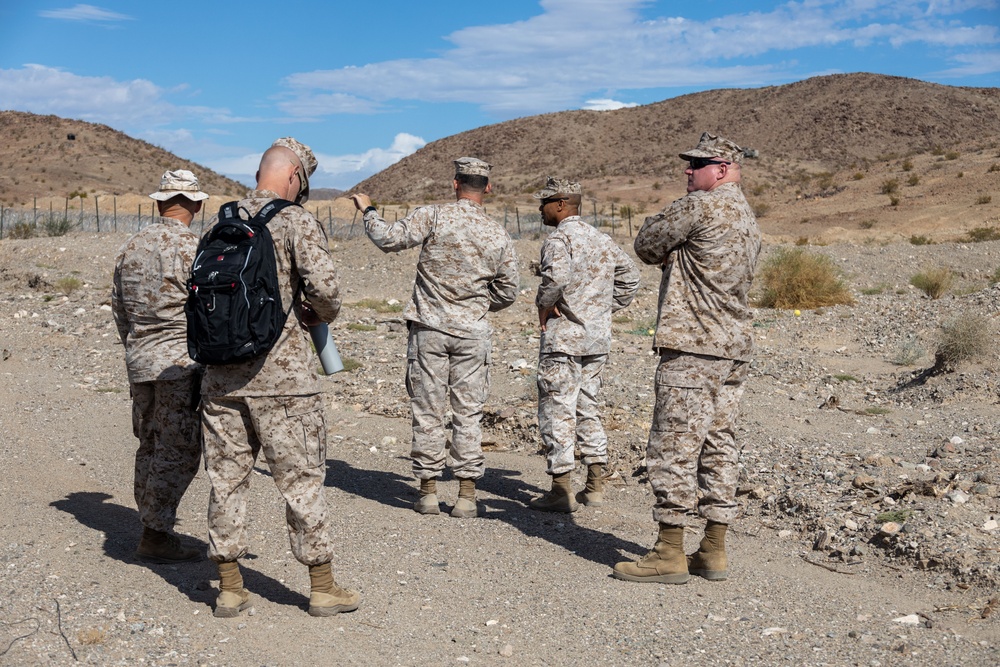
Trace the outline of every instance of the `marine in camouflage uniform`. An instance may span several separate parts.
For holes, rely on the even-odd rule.
[[[233,617],[250,604],[236,560],[248,552],[246,507],[252,470],[258,455],[262,452],[286,505],[286,522],[292,554],[310,569],[311,589],[309,613],[315,616],[328,616],[358,608],[359,595],[335,585],[330,564],[334,556],[325,493],[327,438],[323,394],[315,369],[317,362],[305,326],[334,320],[341,307],[337,274],[321,222],[297,205],[278,212],[267,225],[274,242],[282,307],[292,311],[277,342],[267,354],[240,363],[207,366],[202,385],[202,416],[206,466],[211,486],[208,519],[211,558],[219,564],[221,589],[214,615]],[[249,219],[276,197],[304,203],[308,196],[308,178],[318,165],[311,149],[292,138],[278,139],[262,156],[256,188],[238,203]]]
[[[639,286],[639,271],[632,259],[610,238],[582,220],[579,215],[582,193],[580,184],[562,179],[549,178],[544,188],[534,194],[545,224],[556,227],[542,244],[540,266],[541,282],[536,297],[541,333],[537,379],[539,431],[547,454],[547,473],[552,476],[551,492],[531,501],[530,507],[545,511],[570,512],[577,510],[577,501],[590,506],[603,505],[603,468],[607,461],[607,438],[602,425],[597,397],[610,350],[612,313],[630,304]],[[573,498],[570,485],[570,472],[575,468],[574,445],[578,444],[588,471],[587,487]]]
[[[396,252],[421,245],[413,292],[403,314],[409,325],[406,384],[411,401],[413,439],[411,451],[413,473],[421,482],[421,496],[413,508],[421,514],[440,513],[435,484],[447,464],[460,482],[459,495],[450,515],[461,518],[477,516],[474,482],[483,476],[485,459],[481,445],[481,419],[490,384],[491,328],[486,313],[509,307],[515,300],[519,283],[517,259],[513,243],[505,228],[484,214],[482,197],[491,190],[488,178],[491,166],[480,159],[464,157],[454,161],[456,202],[419,208],[393,224],[382,219],[365,194],[353,195],[354,203],[363,214],[368,239],[385,252]],[[450,404],[452,420],[452,439],[446,456],[446,415]]]
[[[687,162],[688,194],[645,221],[634,242],[635,253],[645,262],[662,266],[657,325],[653,344],[661,356],[655,379],[656,404],[647,449],[648,475],[656,498],[653,513],[661,528],[654,550],[638,562],[616,564],[614,575],[625,580],[685,583],[690,572],[715,581],[728,577],[724,540],[726,528],[737,515],[736,492],[739,450],[735,440],[735,422],[753,348],[752,315],[747,299],[762,242],[755,217],[739,186],[743,150],[732,141],[704,132],[696,148],[680,155]],[[708,522],[698,551],[686,559],[683,548],[683,528],[695,512]]]
[[[188,560],[198,557],[198,550],[184,547],[172,532],[179,503],[196,474],[201,456],[200,425],[196,408],[200,367],[188,357],[184,308],[187,293],[185,282],[199,239],[188,227],[208,195],[200,191],[196,176],[188,170],[166,171],[159,190],[149,196],[158,202],[160,217],[130,238],[121,249],[115,263],[111,299],[113,316],[125,350],[132,405],[133,432],[139,440],[134,469],[134,495],[143,532],[135,554],[143,560],[166,563]]]

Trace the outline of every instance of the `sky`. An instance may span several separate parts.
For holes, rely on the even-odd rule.
[[[573,109],[600,111],[645,104],[703,90],[781,85],[820,75],[861,71],[908,77],[953,86],[1000,87],[1000,0],[805,0],[798,2],[707,0],[688,3],[642,0],[505,0],[501,2],[323,1],[160,2],[97,0],[99,4],[76,4],[59,0],[0,2],[0,109],[47,114],[105,124],[250,185],[261,153],[278,137],[293,136],[313,148],[320,163],[311,186],[348,188],[436,139],[514,118]]]

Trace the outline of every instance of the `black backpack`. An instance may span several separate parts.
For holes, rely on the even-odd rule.
[[[187,284],[188,296],[185,306],[188,352],[194,361],[207,365],[221,365],[245,361],[267,353],[279,338],[290,311],[282,308],[273,241],[267,225],[276,213],[295,203],[282,199],[274,199],[249,220],[240,219],[238,201],[229,202],[221,207],[216,225],[200,240]]]

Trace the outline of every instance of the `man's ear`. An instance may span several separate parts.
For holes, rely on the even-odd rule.
[[[484,191],[484,194],[490,194],[492,191],[492,182],[488,182],[488,183]]]

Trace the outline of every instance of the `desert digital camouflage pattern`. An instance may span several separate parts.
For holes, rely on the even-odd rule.
[[[320,222],[303,208],[292,206],[280,211],[267,226],[274,241],[283,308],[287,310],[292,304],[293,296],[301,286],[300,298],[308,302],[321,320],[331,322],[336,318],[341,306],[338,278],[325,233]],[[316,394],[322,389],[316,371],[318,364],[308,332],[299,325],[296,305],[286,322],[281,336],[268,354],[242,363],[207,367],[202,388],[203,395],[208,397],[259,396],[286,396]],[[239,203],[252,216],[277,196],[274,192],[253,191]]]
[[[493,332],[486,313],[506,308],[514,302],[519,284],[517,258],[512,240],[504,228],[486,215],[481,205],[464,198],[447,204],[421,207],[394,223],[388,223],[371,210],[363,216],[369,240],[385,252],[396,252],[422,244],[412,296],[403,313],[406,320],[461,338],[488,340]]]
[[[549,318],[541,335],[540,353],[556,352],[569,355],[607,354],[610,350],[612,313],[625,307],[631,302],[639,286],[640,273],[634,262],[611,238],[595,229],[576,215],[562,220],[542,245],[540,267],[542,279],[534,301],[539,308],[558,307],[562,317]]]
[[[309,396],[219,398],[205,401],[203,408],[203,426],[207,471],[211,486],[208,516],[210,558],[217,562],[230,562],[245,554],[249,547],[247,535],[247,503],[254,462],[260,451],[268,465],[274,482],[286,503],[286,522],[291,550],[296,560],[308,566],[332,561],[333,551],[327,519],[325,489],[327,437],[323,395]],[[246,429],[247,422],[255,423],[256,428]]]
[[[546,451],[547,473],[555,476],[575,469],[574,448],[579,445],[584,465],[607,462],[607,438],[601,422],[599,405],[597,396],[602,384],[602,372],[608,360],[608,354],[573,356],[556,353],[540,355],[537,372],[539,432]]]
[[[119,336],[125,347],[127,372],[130,383],[178,379],[192,374],[198,366],[187,355],[185,305],[187,294],[185,283],[199,239],[186,225],[175,219],[161,217],[130,238],[121,248],[116,259],[112,285],[111,306]]]
[[[274,481],[286,503],[286,522],[292,551],[297,560],[308,565],[327,563],[334,557],[328,531],[324,488],[326,465],[326,431],[324,405],[316,370],[318,363],[305,330],[299,324],[298,314],[294,308],[276,345],[263,357],[237,364],[207,367],[203,383],[202,423],[206,468],[212,487],[209,504],[209,556],[217,562],[233,561],[247,550],[246,505],[250,475],[258,453],[263,452]],[[283,308],[288,309],[297,291],[308,302],[321,320],[331,322],[338,314],[341,304],[336,271],[322,225],[301,207],[287,207],[273,217],[268,226],[274,241]],[[252,216],[277,196],[272,192],[257,189],[239,203]]]
[[[539,431],[547,456],[547,472],[553,476],[575,469],[574,448],[578,443],[585,464],[607,463],[607,438],[602,425],[597,397],[602,381],[601,374],[611,350],[611,313],[629,305],[638,289],[640,275],[634,261],[612,240],[575,215],[563,219],[542,245],[540,269],[542,279],[534,301],[539,308],[558,307],[561,315],[547,319],[546,330],[541,333],[537,382]],[[579,185],[550,178],[544,189],[534,195],[539,199],[564,194],[579,194]]]
[[[634,242],[635,252],[645,263],[662,265],[657,324],[652,346],[738,360],[750,360],[753,348],[752,314],[747,299],[760,250],[761,236],[755,217],[738,183],[725,183],[709,191],[694,191],[675,201],[660,213],[646,219]]]
[[[135,457],[134,493],[141,524],[164,533],[173,529],[180,500],[196,474],[201,456],[199,425],[195,396],[199,366],[187,356],[186,323],[183,307],[186,299],[185,281],[197,246],[197,236],[182,222],[169,218],[160,218],[129,239],[123,246],[116,260],[112,284],[112,311],[119,335],[124,345],[131,395],[133,432],[140,442]]]
[[[736,443],[734,430],[749,364],[745,362],[665,350],[661,354],[655,380],[656,403],[647,448],[647,464],[649,479],[655,498],[653,516],[656,521],[670,525],[685,525],[696,511],[702,518],[729,525],[736,517],[738,508],[736,501],[739,450]]]
[[[489,393],[491,344],[489,340],[461,338],[412,324],[408,343],[406,385],[411,401],[412,423],[412,438],[411,457],[414,476],[419,479],[439,478],[447,464],[456,478],[478,479],[483,476],[485,459],[481,447],[482,438],[481,423],[483,408]],[[446,452],[446,417],[450,408],[452,422],[451,443]]]

